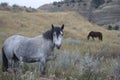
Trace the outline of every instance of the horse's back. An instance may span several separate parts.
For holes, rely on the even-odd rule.
[[[101,32],[92,31],[88,34],[95,37],[99,37],[97,36],[101,35],[103,34]]]
[[[12,55],[14,48],[18,46],[20,43],[22,39],[23,41],[25,37],[18,35],[14,35],[9,37],[5,40],[5,41],[3,45],[3,47],[5,51],[5,53],[10,55],[11,54]]]
[[[11,46],[15,45],[15,44],[20,42],[20,41],[24,39],[24,37],[19,35],[15,35],[11,36],[5,40],[4,44],[2,45],[5,46],[10,46],[11,44]]]

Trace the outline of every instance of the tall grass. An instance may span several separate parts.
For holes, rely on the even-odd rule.
[[[88,53],[84,54],[84,55],[79,52],[74,51],[72,52],[67,51],[65,50],[61,51],[56,50],[55,52],[56,58],[53,60],[48,62],[46,72],[46,76],[47,76],[46,80],[48,79],[53,80],[55,78],[65,80],[103,80],[107,79],[107,77],[114,74],[115,77],[116,75],[117,80],[119,80],[120,78],[119,74],[120,70],[119,59],[113,58],[103,58],[105,57],[98,58],[93,55],[92,55]],[[20,73],[16,75],[15,74],[3,73],[0,67],[0,79],[5,80],[38,80],[42,78],[40,76],[39,63],[31,63],[33,64],[27,63],[23,63],[21,66]],[[1,62],[0,64],[1,66]]]
[[[112,58],[109,59],[101,57],[102,58],[97,58],[92,55],[91,55],[88,53],[87,53],[84,55],[83,55],[79,52],[73,52],[64,51],[60,52],[55,61],[51,62],[49,62],[48,74],[52,74],[51,73],[57,77],[64,79],[73,80],[77,79],[75,80],[103,80],[107,79],[108,76],[113,74],[112,73],[113,67],[114,69],[116,65],[115,62],[116,64],[116,59]]]

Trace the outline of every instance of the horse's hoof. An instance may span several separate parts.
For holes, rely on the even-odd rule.
[[[8,68],[7,71],[9,73],[14,73],[14,71],[10,68]]]

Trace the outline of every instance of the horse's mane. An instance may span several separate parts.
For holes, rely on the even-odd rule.
[[[52,40],[53,40],[52,32],[53,34],[52,30],[53,29],[49,30],[44,33],[43,32],[43,36],[45,39]]]
[[[43,32],[43,37],[46,39],[53,40],[53,30],[51,30],[53,29],[49,30],[44,33]],[[59,34],[61,30],[62,29],[58,27],[54,27],[54,31],[57,33],[55,34]]]

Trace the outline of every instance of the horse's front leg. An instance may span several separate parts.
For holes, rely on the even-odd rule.
[[[18,60],[14,60],[14,67],[13,65],[14,69],[14,73],[16,74],[19,74],[20,72],[20,61]]]
[[[47,60],[47,61],[54,60],[55,60],[57,56],[56,55],[52,55],[48,57]]]
[[[44,58],[43,57],[40,61],[40,69],[41,75],[45,75],[46,63],[46,59]]]

